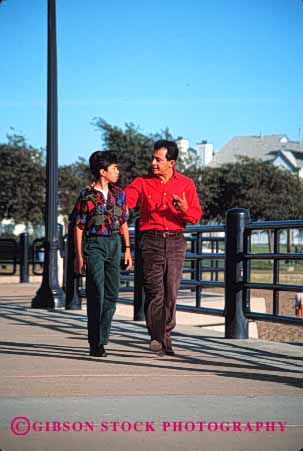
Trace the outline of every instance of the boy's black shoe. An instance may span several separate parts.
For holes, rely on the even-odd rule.
[[[104,345],[100,345],[99,347],[91,347],[90,350],[90,356],[97,357],[107,357],[107,354],[104,348]]]

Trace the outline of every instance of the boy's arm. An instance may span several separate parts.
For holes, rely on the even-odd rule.
[[[75,251],[76,255],[75,270],[78,274],[82,274],[84,262],[82,252],[82,242],[83,230],[82,230],[76,225],[74,228],[74,233]]]
[[[132,261],[130,245],[129,232],[128,226],[127,222],[124,222],[121,227],[121,234],[123,238],[125,246],[124,262],[126,266],[126,270],[127,270],[131,269],[132,265]]]

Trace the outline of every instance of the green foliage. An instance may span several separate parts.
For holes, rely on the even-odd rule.
[[[207,168],[191,170],[190,174],[195,180],[204,211],[204,220],[209,221],[215,220],[220,222],[224,221],[226,210],[233,208],[245,208],[250,210],[253,219],[260,220],[276,220],[299,219],[303,217],[303,183],[301,179],[287,171],[274,166],[269,162],[242,157],[235,164],[225,164],[217,168]]]
[[[7,144],[12,147],[25,148],[31,147],[32,146],[28,146],[26,141],[25,137],[21,134],[16,133],[14,128],[10,126],[11,134],[7,133],[6,138],[7,136]]]
[[[126,186],[129,183],[136,177],[142,175],[147,174],[150,166],[151,156],[154,142],[159,139],[173,139],[168,129],[167,128],[159,133],[148,135],[143,134],[138,127],[131,123],[125,123],[125,131],[121,128],[111,125],[101,118],[95,118],[94,124],[97,128],[101,132],[104,144],[104,150],[112,150],[117,154],[121,173],[120,180],[122,186]]]
[[[172,136],[167,128],[159,133],[147,135],[143,134],[138,127],[131,123],[126,123],[124,129],[111,125],[101,118],[95,118],[94,125],[100,130],[104,144],[104,150],[113,150],[117,155],[120,168],[120,183],[123,188],[136,177],[144,175],[149,172],[150,165],[153,147],[155,141],[161,139],[166,139],[173,140]],[[133,222],[138,216],[138,208],[130,213],[130,222]]]
[[[243,157],[233,164],[225,164],[216,168],[197,168],[194,161],[186,170],[183,162],[178,160],[178,168],[195,181],[204,214],[203,222],[224,222],[226,211],[231,208],[245,208],[250,210],[253,220],[272,220],[301,219],[303,215],[303,180],[285,170],[277,168],[268,162]],[[13,132],[5,145],[0,143],[0,221],[4,219],[13,219],[15,223],[22,223],[42,224],[45,205],[45,164],[42,151],[28,146],[24,137]],[[156,134],[145,135],[133,123],[126,123],[124,129],[111,125],[101,118],[97,118],[94,123],[102,135],[105,150],[116,151],[121,169],[121,185],[125,186],[137,176],[148,174],[153,145],[157,139],[173,139],[168,129]],[[82,158],[75,163],[59,167],[59,212],[67,218],[71,211],[81,188],[85,187],[92,179],[87,161]],[[132,219],[138,215],[136,211]]]
[[[35,225],[44,223],[45,201],[45,185],[46,179],[45,168],[45,164],[42,150],[38,150],[27,145],[25,138],[22,135],[14,134],[7,135],[8,143],[0,145],[0,158],[1,162],[0,173],[0,221],[4,219],[10,219],[16,223],[22,223]],[[69,165],[63,166],[59,168],[59,213],[63,215],[67,218],[71,212],[77,197],[81,188],[86,186],[90,180],[90,173],[87,161],[81,157],[76,163]]]
[[[35,224],[43,222],[43,211],[45,207],[45,171],[42,151],[34,149],[27,145],[24,136],[15,133],[12,127],[12,133],[7,135],[8,143],[0,146],[1,169],[0,174],[1,191],[0,212],[0,219],[12,219],[17,223],[22,222]],[[168,129],[156,134],[147,136],[140,132],[138,127],[131,123],[125,125],[125,130],[111,125],[102,119],[96,119],[95,124],[102,134],[105,145],[104,149],[111,149],[117,153],[121,170],[121,185],[124,186],[136,177],[147,173],[149,168],[152,149],[154,141],[158,139],[172,139]],[[59,168],[59,213],[67,219],[72,210],[80,190],[86,186],[92,179],[88,163],[85,159],[81,158],[76,162]]]
[[[1,163],[0,172],[0,220],[7,219],[13,219],[15,223],[36,224],[43,222],[43,212],[45,201],[45,172],[42,151],[38,150],[26,145],[25,139],[17,135],[8,136],[8,144],[4,144],[0,145],[0,159]]]
[[[72,164],[63,166],[59,168],[59,197],[60,213],[67,218],[71,212],[81,189],[88,185],[91,180],[91,174],[89,168],[88,162],[83,158],[79,158],[77,162]]]

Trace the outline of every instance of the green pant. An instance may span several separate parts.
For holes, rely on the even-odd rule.
[[[112,319],[116,309],[116,303],[119,291],[120,268],[121,250],[121,239],[119,233],[110,237],[94,236],[84,237],[83,248],[83,254],[86,264],[86,286],[88,329],[88,340],[91,347],[96,347],[102,344],[104,345],[108,343]]]

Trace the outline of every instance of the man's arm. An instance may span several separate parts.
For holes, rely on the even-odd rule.
[[[139,200],[141,194],[142,186],[141,181],[139,176],[135,180],[125,187],[124,192],[125,190],[127,204],[129,208],[135,208]]]

